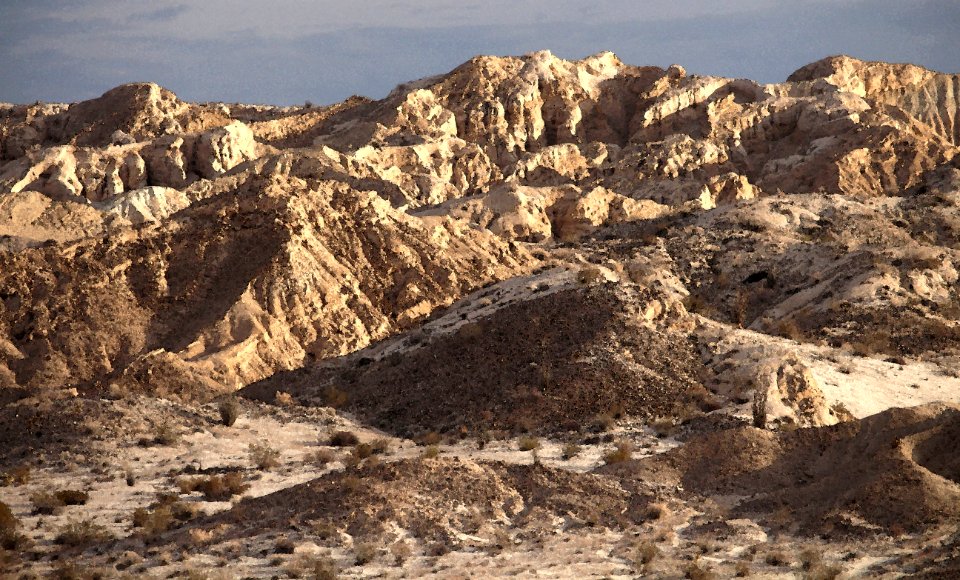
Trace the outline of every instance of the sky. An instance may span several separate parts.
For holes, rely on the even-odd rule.
[[[682,65],[691,73],[750,78],[762,82],[780,82],[802,65],[836,53],[865,59],[915,63],[943,72],[960,73],[960,0],[373,0],[199,0],[0,0],[0,102],[67,102],[92,98],[121,83],[154,81],[187,100],[277,104],[332,103],[357,94],[380,99],[399,83],[448,71],[477,54],[519,55],[546,48],[562,58],[577,59],[609,49],[625,62],[638,65]]]

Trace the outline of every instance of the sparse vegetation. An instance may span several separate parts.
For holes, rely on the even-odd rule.
[[[354,551],[355,565],[361,566],[371,562],[377,557],[379,551],[375,544],[369,543],[359,543],[354,546]]]
[[[231,397],[224,400],[219,403],[218,408],[222,424],[228,427],[232,427],[240,416],[241,408],[239,403],[236,399]]]
[[[180,434],[177,428],[167,420],[164,420],[154,425],[153,437],[152,440],[154,444],[168,446],[177,444],[180,440]]]
[[[440,454],[440,450],[439,446],[435,445],[429,445],[422,450],[421,457],[425,459],[430,459],[438,457]]]
[[[561,455],[564,460],[569,460],[579,455],[581,451],[581,446],[576,443],[571,442],[566,444],[562,447],[562,453]]]
[[[251,461],[258,469],[266,471],[274,468],[280,466],[280,451],[265,444],[249,444],[249,454]]]
[[[78,490],[61,490],[51,493],[47,491],[39,491],[31,494],[30,499],[34,507],[34,514],[51,515],[60,513],[65,506],[83,505],[89,500],[89,495],[85,492]]]
[[[31,471],[30,466],[23,464],[15,467],[4,473],[0,478],[0,487],[26,485],[30,480],[30,475]]]
[[[282,407],[290,407],[295,406],[296,402],[293,396],[289,393],[282,391],[278,391],[275,393],[274,400],[275,404]]]
[[[312,458],[313,462],[321,466],[325,466],[332,462],[336,460],[336,454],[332,451],[328,449],[319,449],[313,453]]]
[[[177,483],[181,493],[188,494],[197,491],[201,492],[207,501],[225,501],[236,495],[240,495],[251,486],[244,483],[242,475],[236,471],[222,475],[212,475],[207,477],[187,478],[180,478]]]
[[[328,441],[328,445],[334,447],[348,447],[353,446],[360,442],[356,434],[350,431],[340,431],[337,431],[331,434]]]
[[[697,561],[690,564],[685,571],[685,578],[692,580],[718,580],[719,576],[703,563]]]
[[[305,555],[300,556],[286,566],[285,571],[291,578],[307,578],[311,580],[335,580],[339,577],[335,561],[327,555]]]
[[[327,406],[334,408],[339,408],[347,404],[349,397],[347,393],[334,386],[328,386],[323,390],[322,395],[324,401]]]
[[[412,550],[407,542],[399,540],[390,546],[390,552],[394,559],[396,565],[402,565],[412,554]]]
[[[666,518],[670,513],[669,507],[664,504],[665,503],[652,503],[648,505],[645,512],[645,516],[647,520],[658,520]]]
[[[633,447],[632,443],[625,441],[620,441],[614,448],[603,455],[603,460],[605,464],[614,464],[632,460]]]
[[[636,567],[641,570],[645,569],[645,567],[656,559],[660,553],[660,550],[656,544],[649,540],[644,540],[635,547],[633,557],[633,561]]]
[[[63,526],[55,537],[55,543],[73,547],[85,547],[93,544],[105,542],[114,538],[105,527],[90,520],[72,520]]]
[[[540,448],[540,441],[537,437],[531,436],[523,436],[518,439],[518,447],[520,451],[532,451],[536,450]]]

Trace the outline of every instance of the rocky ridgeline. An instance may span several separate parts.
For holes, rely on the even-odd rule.
[[[902,315],[913,322],[865,347],[894,356],[953,348],[956,338],[950,313],[957,305],[953,232],[958,178],[957,78],[914,67],[832,57],[802,68],[781,85],[692,75],[680,68],[635,67],[606,52],[574,63],[540,52],[517,58],[477,57],[445,75],[403,84],[379,102],[356,98],[328,107],[278,107],[187,103],[154,84],[123,85],[96,99],[70,105],[3,106],[0,114],[0,384],[13,393],[53,387],[105,388],[118,384],[166,393],[202,393],[234,389],[284,370],[356,351],[408,328],[485,285],[559,265],[575,271],[590,262],[604,264],[607,279],[661,288],[709,320],[830,346],[851,344]],[[778,363],[780,381],[808,383],[803,371]],[[829,422],[820,404],[800,414],[815,423]]]

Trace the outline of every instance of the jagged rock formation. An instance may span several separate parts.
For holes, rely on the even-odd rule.
[[[363,576],[388,576],[386,556],[411,578],[482,564],[467,574],[642,577],[734,575],[836,577],[840,572],[811,556],[820,537],[828,560],[855,576],[956,570],[960,491],[956,446],[960,395],[960,120],[960,75],[834,56],[803,67],[779,85],[688,74],[682,67],[631,67],[609,52],[570,63],[543,51],[520,57],[477,57],[447,74],[402,84],[380,101],[356,97],[324,108],[186,103],[156,84],[119,86],[96,99],[73,104],[0,105],[0,448],[0,569],[73,578],[72,557],[132,575],[194,576],[192,565],[236,556],[235,577],[323,575],[328,552]],[[52,525],[67,527],[75,514],[105,523],[119,540],[98,539],[96,552],[57,546]],[[67,480],[80,482],[95,501],[39,517],[44,497]],[[6,547],[23,543],[33,552],[18,559]]]
[[[932,213],[949,229],[945,201],[956,173],[949,162],[957,153],[956,77],[906,66],[832,58],[802,68],[781,85],[689,75],[678,65],[667,69],[626,65],[609,52],[571,63],[542,52],[519,58],[477,57],[446,75],[401,85],[382,101],[354,99],[326,108],[279,108],[189,104],[154,84],[124,85],[82,104],[7,106],[0,116],[0,232],[3,236],[3,375],[8,386],[47,386],[125,381],[173,353],[176,360],[215,383],[235,387],[312,359],[348,353],[410,324],[480,285],[520,273],[533,261],[518,244],[579,243],[620,227],[626,238],[660,236],[667,242],[656,252],[634,246],[621,262],[627,279],[650,280],[649,264],[660,264],[653,276],[689,298],[694,310],[729,322],[839,345],[885,325],[891,316],[916,316],[908,329],[870,347],[884,352],[918,354],[953,343],[954,249],[945,240],[936,251],[909,229]],[[95,322],[87,313],[109,296],[118,318]],[[119,322],[130,335],[122,340],[100,336]],[[68,328],[76,347],[60,345]],[[73,306],[48,305],[51,294]],[[80,298],[94,287],[96,300]]]

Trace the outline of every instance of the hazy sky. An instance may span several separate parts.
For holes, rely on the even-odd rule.
[[[294,104],[310,100],[318,104],[338,101],[354,93],[381,98],[397,83],[447,71],[476,54],[519,54],[546,48],[565,58],[578,58],[609,49],[631,64],[683,65],[689,72],[780,81],[798,67],[828,55],[843,53],[866,59],[912,62],[946,72],[960,72],[960,0],[460,0],[202,0],[0,0],[0,102],[75,101],[97,96],[118,83],[153,80],[186,99]]]

